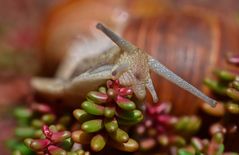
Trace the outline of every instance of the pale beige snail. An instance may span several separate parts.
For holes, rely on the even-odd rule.
[[[146,96],[146,88],[148,89],[152,96],[154,102],[158,102],[158,98],[152,81],[150,75],[150,70],[154,71],[156,74],[160,75],[196,96],[200,98],[213,107],[216,105],[216,101],[210,98],[204,94],[196,88],[175,74],[155,59],[142,50],[120,37],[113,32],[108,28],[99,23],[96,27],[106,34],[109,38],[119,46],[119,48],[112,47],[111,49],[106,51],[98,56],[98,55],[91,59],[89,62],[95,62],[95,66],[91,67],[87,71],[80,73],[74,77],[69,79],[61,79],[57,78],[53,79],[39,78],[33,78],[32,85],[35,89],[37,91],[44,94],[48,94],[52,96],[60,97],[69,96],[86,96],[87,91],[96,89],[97,87],[101,85],[107,80],[111,79],[115,80],[119,80],[121,85],[131,87],[135,94],[138,99],[143,100]],[[115,60],[110,63],[109,61],[110,59]],[[89,65],[93,63],[89,63]]]

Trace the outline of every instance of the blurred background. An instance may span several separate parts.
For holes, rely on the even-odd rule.
[[[73,52],[87,45],[87,41],[97,36],[97,31],[94,27],[97,22],[101,22],[105,24],[139,47],[146,51],[176,73],[200,89],[207,93],[208,91],[202,84],[203,79],[208,75],[209,77],[213,68],[217,67],[231,70],[235,70],[234,66],[228,66],[225,59],[228,55],[239,52],[239,1],[235,0],[220,0],[216,1],[202,0],[194,0],[196,1],[184,0],[116,0],[112,1],[108,0],[95,1],[79,0],[20,0],[0,0],[0,106],[0,127],[2,131],[0,133],[0,141],[3,141],[11,137],[14,121],[11,116],[11,108],[16,105],[24,102],[32,92],[29,81],[32,76],[54,76],[59,65],[68,55],[69,51]],[[176,115],[188,114],[192,114],[196,113],[201,101],[190,94],[154,74],[153,78],[159,95],[161,100],[169,100],[174,104],[173,111]],[[0,143],[0,152],[5,155],[9,154],[4,145],[4,143]],[[92,46],[90,50],[95,50]],[[150,95],[147,100],[151,100]]]

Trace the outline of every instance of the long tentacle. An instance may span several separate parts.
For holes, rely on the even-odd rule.
[[[159,62],[151,57],[150,55],[149,58],[149,65],[152,70],[156,73],[160,75],[184,89],[191,93],[200,98],[209,104],[213,107],[215,107],[216,103],[216,101],[207,96],[199,90],[190,84],[174,73],[167,68]]]

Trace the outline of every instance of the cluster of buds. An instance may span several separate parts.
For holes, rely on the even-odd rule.
[[[221,132],[215,132],[213,135],[211,140],[206,139],[202,139],[195,137],[194,136],[191,140],[191,144],[183,148],[179,149],[177,154],[180,155],[205,155],[203,154],[212,155],[238,155],[238,153],[232,152],[225,152],[225,147],[223,143],[224,139],[224,134]]]
[[[93,91],[89,92],[87,96],[87,100],[81,104],[81,109],[76,109],[73,113],[74,117],[78,120],[79,124],[78,129],[72,133],[72,138],[74,142],[82,144],[89,145],[92,151],[97,152],[101,151],[107,144],[119,150],[129,152],[135,152],[138,148],[138,143],[134,139],[130,138],[127,132],[127,128],[132,125],[139,123],[143,119],[143,115],[140,110],[136,109],[136,105],[134,101],[132,101],[133,91],[129,88],[120,86],[119,81],[111,81],[107,81],[107,87],[100,87],[97,91]]]
[[[236,146],[231,144],[227,145],[227,141],[232,141],[230,140],[234,139],[229,137],[235,137],[239,136],[238,129],[238,121],[234,118],[238,117],[239,113],[239,74],[235,72],[228,71],[222,70],[216,70],[214,73],[216,77],[216,80],[209,79],[205,79],[205,83],[208,87],[213,93],[217,99],[221,101],[217,105],[214,109],[209,107],[205,104],[202,105],[202,107],[203,111],[217,119],[217,121],[212,123],[211,128],[210,126],[209,133],[213,136],[215,133],[215,131],[220,131],[223,135],[224,133],[225,140],[226,138],[225,146],[228,147],[232,148],[232,150],[238,150]],[[233,64],[238,65],[239,63],[239,57],[237,56],[231,56],[233,57],[229,57],[228,61]]]
[[[25,144],[31,149],[39,154],[46,155],[89,155],[89,153],[87,152],[85,152],[81,149],[80,148],[74,151],[71,151],[73,144],[71,137],[71,132],[67,131],[58,131],[56,127],[52,126],[50,128],[46,125],[45,124],[42,128],[43,135],[42,138],[38,139],[33,139],[29,138],[25,139]],[[65,151],[68,150],[70,151]]]
[[[209,107],[205,104],[202,105],[202,109],[208,114],[222,119],[218,124],[217,122],[213,126],[219,124],[225,128],[225,134],[238,134],[237,130],[238,126],[238,122],[234,117],[239,115],[239,76],[233,72],[217,70],[215,73],[217,80],[205,79],[205,83],[209,88],[218,98],[218,100],[222,100],[221,101],[214,109]]]
[[[66,130],[70,124],[71,120],[72,120],[72,116],[66,114],[64,115],[59,115],[55,114],[52,108],[46,104],[36,103],[32,103],[29,108],[23,107],[17,107],[15,108],[13,113],[15,117],[17,122],[17,126],[15,129],[15,135],[14,139],[7,140],[7,144],[10,149],[17,154],[24,155],[32,155],[33,151],[27,147],[24,143],[24,139],[28,138],[32,138],[36,139],[41,138],[43,134],[42,130],[42,126],[45,125],[50,125],[60,131]]]
[[[223,116],[226,114],[224,113],[235,114],[239,114],[239,77],[237,74],[227,71],[221,70],[217,70],[214,72],[217,78],[217,80],[207,79],[205,79],[204,83],[207,85],[211,91],[219,97],[217,98],[222,100],[221,104],[220,102],[214,110],[205,105],[203,105],[203,109],[207,112],[213,115],[218,116]]]
[[[172,147],[170,146],[180,147],[184,146],[186,143],[186,137],[187,137],[193,134],[199,129],[201,124],[201,120],[198,117],[194,116],[187,116],[177,117],[170,114],[171,109],[171,105],[168,103],[164,102],[157,105],[151,106],[147,106],[146,109],[146,117],[144,121],[139,125],[136,128],[137,137],[139,137],[140,149],[143,151],[149,151],[157,147]]]

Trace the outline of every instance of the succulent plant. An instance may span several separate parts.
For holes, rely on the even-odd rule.
[[[204,82],[215,96],[220,101],[217,106],[213,109],[204,104],[202,106],[203,111],[217,119],[215,119],[212,123],[211,121],[211,126],[209,130],[210,135],[214,135],[216,131],[219,131],[224,134],[225,140],[224,145],[225,143],[225,147],[229,147],[231,149],[229,150],[238,151],[237,143],[236,142],[232,143],[233,139],[239,136],[238,127],[238,122],[237,118],[239,114],[239,76],[238,72],[234,72],[225,70],[215,70],[214,74],[216,77],[216,79],[211,79],[207,78]],[[228,58],[228,62],[232,63],[233,64],[238,65],[238,56],[235,55]]]
[[[8,141],[8,145],[13,151],[13,155],[32,155],[36,154],[55,155],[63,154],[68,155],[87,155],[91,153],[83,150],[89,149],[93,152],[99,152],[108,147],[112,147],[118,150],[126,152],[134,152],[140,150],[135,154],[162,153],[177,155],[205,154],[232,155],[237,155],[237,153],[230,152],[226,147],[224,140],[228,133],[237,133],[237,123],[233,117],[239,114],[238,98],[239,87],[237,74],[230,72],[217,70],[215,73],[219,80],[215,81],[207,79],[205,82],[214,93],[219,94],[219,99],[222,99],[215,109],[211,109],[204,105],[203,106],[204,111],[214,116],[222,118],[220,122],[214,122],[209,125],[209,132],[213,139],[209,140],[204,136],[196,133],[202,125],[202,120],[197,115],[185,116],[176,116],[171,113],[171,104],[166,102],[162,102],[155,105],[145,104],[144,112],[141,111],[139,101],[134,97],[134,93],[130,88],[121,86],[118,81],[108,80],[106,86],[99,87],[97,91],[90,91],[87,95],[85,101],[80,104],[80,108],[74,110],[72,117],[70,109],[66,109],[63,113],[58,111],[57,108],[52,108],[52,105],[33,102],[28,108],[19,107],[14,110],[14,114],[18,125],[15,130],[15,139]]]
[[[39,154],[50,155],[85,155],[89,154],[89,152],[85,152],[81,149],[79,148],[73,151],[71,151],[73,144],[71,137],[71,132],[67,131],[58,131],[56,127],[54,126],[49,127],[46,125],[45,124],[42,128],[42,131],[44,135],[42,138],[38,139],[34,139],[28,138],[24,140],[25,144],[31,149]]]
[[[204,80],[204,82],[208,87],[218,98],[221,102],[214,110],[205,105],[203,105],[203,109],[210,114],[218,116],[224,116],[226,112],[227,113],[230,114],[235,115],[239,114],[239,74],[232,72],[224,70],[215,70],[215,72],[214,73],[217,78],[217,80],[213,80],[208,78]]]
[[[221,132],[215,132],[213,135],[211,140],[206,139],[202,139],[195,137],[194,136],[191,140],[191,144],[184,148],[179,149],[178,151],[178,155],[201,155],[205,154],[210,155],[238,155],[238,153],[232,152],[225,152],[225,147],[223,143],[224,138],[224,134]]]
[[[220,123],[221,125],[225,127],[226,132],[228,131],[232,131],[231,129],[232,127],[237,129],[238,125],[237,121],[235,118],[235,116],[239,115],[239,75],[233,72],[222,70],[217,70],[213,73],[217,76],[217,80],[207,79],[206,78],[204,82],[220,101],[216,107],[217,108],[213,109],[204,104],[202,106],[203,111],[215,117],[221,118]],[[233,130],[234,134],[237,130]]]
[[[72,134],[73,141],[82,144],[86,144],[90,145],[91,150],[95,152],[99,152],[108,144],[113,147],[119,150],[129,152],[135,152],[138,148],[138,143],[134,139],[130,138],[127,132],[127,127],[138,123],[143,119],[143,115],[141,111],[137,109],[136,104],[133,100],[133,91],[129,88],[120,86],[119,81],[107,81],[107,87],[101,87],[96,91],[92,91],[88,93],[87,98],[81,105],[81,109],[74,110],[73,114],[80,124],[80,127],[75,131]]]
[[[14,138],[7,141],[7,145],[13,151],[13,155],[14,153],[22,155],[30,155],[35,153],[24,144],[24,140],[27,138],[31,138],[36,139],[40,138],[44,135],[41,129],[43,125],[49,125],[53,126],[53,124],[55,124],[54,126],[57,130],[62,131],[68,128],[72,118],[73,117],[67,114],[60,115],[56,114],[51,107],[46,104],[39,103],[33,102],[35,103],[31,103],[29,107],[16,107],[13,112],[13,116],[14,115],[16,119],[17,125],[15,129],[15,136]]]
[[[102,86],[96,91],[90,91],[87,95],[86,100],[81,105],[81,109],[76,109],[73,111],[73,115],[77,120],[73,120],[67,109],[62,113],[58,112],[57,108],[52,108],[49,104],[31,103],[29,108],[17,108],[14,110],[14,114],[17,120],[18,125],[15,130],[15,139],[9,141],[8,143],[13,152],[13,153],[25,155],[31,155],[36,153],[54,155],[61,154],[74,155],[89,154],[89,152],[83,152],[81,145],[86,145],[90,146],[91,150],[95,152],[99,152],[107,145],[111,146],[119,150],[129,152],[135,152],[138,148],[138,143],[128,135],[127,131],[129,127],[138,123],[143,120],[143,115],[136,105],[136,99],[134,99],[133,91],[129,88],[121,86],[118,81],[107,81],[107,87]],[[18,149],[20,144],[25,149]]]
[[[214,74],[216,75],[217,79],[218,80],[213,80],[208,78],[204,80],[204,82],[214,94],[216,94],[221,101],[218,106],[214,110],[205,105],[203,105],[203,109],[207,112],[213,115],[219,116],[223,116],[225,113],[234,114],[239,114],[239,105],[238,107],[239,99],[239,76],[235,73],[229,71],[221,70],[215,70]]]
[[[171,114],[170,115],[171,108],[171,104],[170,104],[166,102],[159,103],[161,104],[150,106],[149,104],[146,108],[146,116],[145,120],[141,124],[136,127],[136,135],[139,139],[139,142],[141,151],[151,151],[156,148],[159,147],[165,148],[168,147],[168,148],[172,146],[177,147],[181,147],[185,145],[187,141],[187,137],[192,135],[199,129],[201,125],[201,121],[198,117],[194,116],[186,116],[178,117]]]
[[[201,135],[197,132],[201,126],[206,124],[202,124],[201,120],[196,116],[173,116],[170,112],[171,107],[169,103],[164,102],[158,105],[147,106],[146,110],[145,119],[141,124],[136,127],[136,136],[138,137],[140,146],[140,152],[135,153],[138,155],[145,154],[159,154],[182,155],[205,155],[203,154],[212,155],[238,155],[238,153],[230,151],[225,148],[224,139],[228,130],[220,123],[215,123],[210,126],[209,131],[212,136],[211,140],[206,138],[204,133],[204,138],[198,138],[203,135]]]

